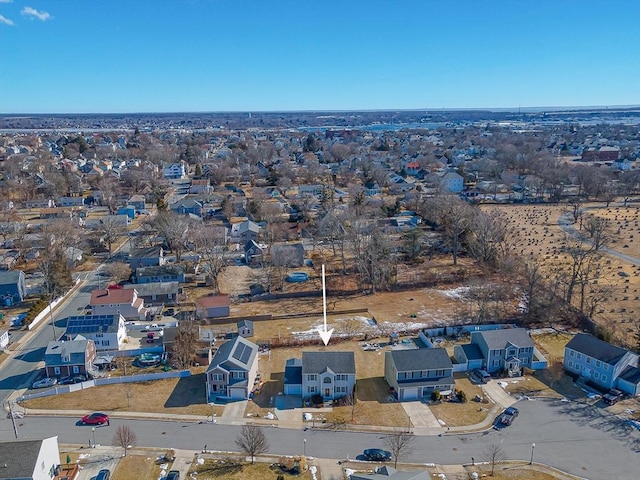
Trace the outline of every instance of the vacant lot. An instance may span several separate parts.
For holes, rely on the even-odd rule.
[[[116,468],[111,478],[114,480],[129,480],[152,479],[160,478],[161,468],[161,464],[156,461],[156,457],[137,455],[129,455],[120,459]],[[172,464],[167,464],[167,472],[170,468]]]
[[[219,459],[200,459],[194,463],[190,471],[190,475],[196,475],[199,480],[243,480],[247,479],[266,480],[275,480],[280,476],[286,478],[293,478],[305,480],[311,480],[313,476],[310,470],[304,471],[298,475],[297,470],[293,470],[293,459],[281,459],[279,464],[255,463],[253,464],[230,457],[223,460]],[[304,470],[304,461],[302,458],[300,468]],[[321,477],[316,470],[316,478],[320,480]],[[113,480],[121,480],[117,478]]]

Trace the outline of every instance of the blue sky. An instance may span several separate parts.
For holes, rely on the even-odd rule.
[[[404,109],[625,105],[640,105],[640,0],[317,0],[0,0],[0,113],[52,113]]]

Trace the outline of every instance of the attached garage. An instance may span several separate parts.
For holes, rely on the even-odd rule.
[[[286,361],[284,377],[284,395],[302,395],[302,360],[298,358],[293,358]]]
[[[419,387],[405,387],[400,389],[399,396],[399,400],[401,401],[414,400],[418,400],[419,398]]]

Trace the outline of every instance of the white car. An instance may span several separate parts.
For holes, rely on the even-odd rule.
[[[40,380],[33,383],[32,388],[36,389],[40,388],[44,388],[51,387],[57,384],[57,379],[53,378],[44,378]]]

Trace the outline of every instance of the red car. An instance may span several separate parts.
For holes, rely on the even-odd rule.
[[[109,424],[109,415],[102,413],[91,413],[93,414],[86,415],[82,417],[81,422],[84,425],[96,425]]]

